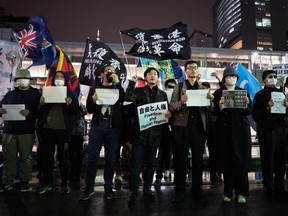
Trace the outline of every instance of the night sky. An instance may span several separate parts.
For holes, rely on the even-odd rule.
[[[14,16],[25,16],[44,15],[49,19],[48,23],[48,27],[55,41],[71,41],[84,42],[87,37],[96,38],[97,29],[100,29],[100,41],[107,43],[121,43],[121,39],[118,31],[137,27],[145,30],[150,29],[166,28],[180,21],[188,25],[188,34],[190,35],[195,29],[212,34],[212,9],[213,3],[217,0],[180,0],[176,1],[166,0],[143,1],[131,0],[101,0],[59,0],[55,1],[27,0],[11,1],[13,0],[2,0],[0,6],[5,7],[5,15],[10,14]],[[131,39],[127,36],[123,35],[123,39],[124,43],[130,43]]]

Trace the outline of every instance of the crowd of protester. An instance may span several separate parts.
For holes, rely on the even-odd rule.
[[[203,198],[203,156],[206,142],[209,150],[210,176],[211,182],[222,182],[221,174],[224,182],[223,201],[230,202],[235,196],[238,203],[245,203],[249,193],[248,172],[252,171],[250,122],[247,117],[252,115],[257,124],[257,136],[259,141],[264,190],[269,197],[275,194],[287,195],[284,178],[287,160],[287,135],[286,112],[288,103],[284,95],[280,102],[285,113],[272,111],[276,103],[271,96],[271,92],[285,93],[285,81],[281,88],[276,87],[278,74],[272,70],[263,71],[262,77],[265,87],[256,94],[253,103],[247,91],[243,99],[243,107],[228,107],[222,92],[244,90],[235,85],[239,77],[234,68],[226,67],[221,80],[214,74],[219,81],[219,87],[215,92],[211,92],[209,83],[201,83],[197,62],[190,60],[185,63],[184,69],[187,79],[181,83],[169,78],[165,83],[165,91],[159,88],[159,70],[150,66],[144,73],[145,87],[136,88],[137,76],[132,77],[125,92],[113,67],[109,65],[102,68],[100,85],[90,88],[85,106],[79,102],[78,96],[67,87],[68,79],[63,72],[57,71],[53,79],[53,87],[66,87],[67,96],[62,103],[50,103],[38,90],[29,84],[32,78],[28,69],[22,69],[16,72],[15,79],[17,87],[5,95],[1,102],[0,113],[1,117],[10,112],[6,105],[25,105],[19,113],[23,120],[4,120],[4,128],[2,138],[2,145],[4,160],[4,170],[0,189],[0,193],[13,190],[13,181],[16,175],[16,162],[19,161],[20,167],[21,192],[31,191],[29,184],[32,176],[32,149],[37,134],[38,141],[38,150],[39,186],[36,190],[37,195],[41,195],[53,190],[54,185],[53,178],[55,151],[59,162],[61,185],[60,194],[69,194],[70,189],[80,190],[83,155],[87,155],[84,189],[80,197],[82,201],[90,199],[93,194],[100,153],[103,146],[105,150],[104,187],[104,194],[107,199],[116,199],[113,184],[116,189],[121,188],[122,176],[129,174],[125,179],[129,182],[128,188],[130,189],[129,202],[135,202],[139,194],[140,181],[143,181],[142,193],[146,198],[154,200],[155,196],[151,188],[155,177],[154,187],[160,187],[162,178],[171,179],[171,169],[173,168],[174,195],[172,199],[173,204],[184,201],[190,150],[192,155],[191,164],[192,181],[190,190],[195,198],[199,199]],[[167,123],[140,130],[139,124],[141,120],[137,114],[139,106],[147,105],[158,102],[167,102],[167,109],[163,116],[168,119]],[[189,105],[192,95],[205,90],[205,98],[208,102],[207,106]],[[88,136],[89,142],[83,153],[83,143],[87,128],[84,116],[88,113],[93,114]],[[104,91],[111,92],[113,103],[102,104],[102,97]],[[121,157],[127,157],[126,171],[121,167]],[[169,90],[171,99],[168,97]]]

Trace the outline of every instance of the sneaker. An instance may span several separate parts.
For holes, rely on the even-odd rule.
[[[65,195],[70,193],[70,191],[69,187],[65,186],[61,186],[61,189],[60,194]]]
[[[165,170],[163,174],[164,179],[166,180],[171,179],[171,175],[170,170]]]
[[[26,193],[24,192],[30,192],[31,190],[29,186],[29,183],[25,181],[22,181],[21,184],[21,188],[20,192]]]
[[[246,198],[244,196],[240,195],[238,197],[238,201],[237,199],[238,203],[244,204],[245,202],[246,204]]]
[[[224,196],[223,201],[227,203],[231,202],[231,198]]]
[[[94,193],[94,188],[86,188],[83,192],[79,200],[81,201],[85,201],[89,199],[90,199],[90,198],[95,192]]]
[[[122,180],[121,175],[116,175],[114,179],[114,185],[115,189],[118,189],[116,190],[121,189],[122,185]]]
[[[110,189],[105,189],[104,196],[105,194],[105,196],[108,200],[115,199],[116,199],[116,196],[113,190],[109,188]]]
[[[8,191],[11,191],[13,188],[13,184],[1,184],[0,189],[0,193]]]
[[[38,189],[37,187],[36,194],[40,195],[45,193],[49,191],[52,191],[53,187],[52,189],[52,185],[44,185],[40,186]]]

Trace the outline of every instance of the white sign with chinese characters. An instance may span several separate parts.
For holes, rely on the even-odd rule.
[[[160,102],[147,104],[137,107],[138,116],[139,120],[140,131],[142,131],[156,125],[160,125],[168,122],[168,118],[165,117],[165,113],[167,113],[168,109],[168,105],[166,101],[164,102]]]
[[[285,95],[281,92],[271,92],[271,99],[273,100],[274,104],[271,108],[271,113],[280,113],[284,114],[286,113],[286,109],[284,105],[283,104],[283,100],[285,99]]]

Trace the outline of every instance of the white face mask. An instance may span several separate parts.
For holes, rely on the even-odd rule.
[[[237,79],[237,77],[231,77],[233,76],[229,77],[227,77],[229,76],[225,77],[225,81],[226,85],[231,86],[232,86],[236,85]]]
[[[65,85],[65,81],[63,80],[55,79],[54,82],[55,86],[64,86]]]
[[[269,79],[268,77],[267,82],[267,84],[270,86],[275,86],[277,83],[277,79],[273,78]]]
[[[27,88],[30,84],[30,80],[28,79],[17,79],[16,81],[17,85],[21,88]]]

